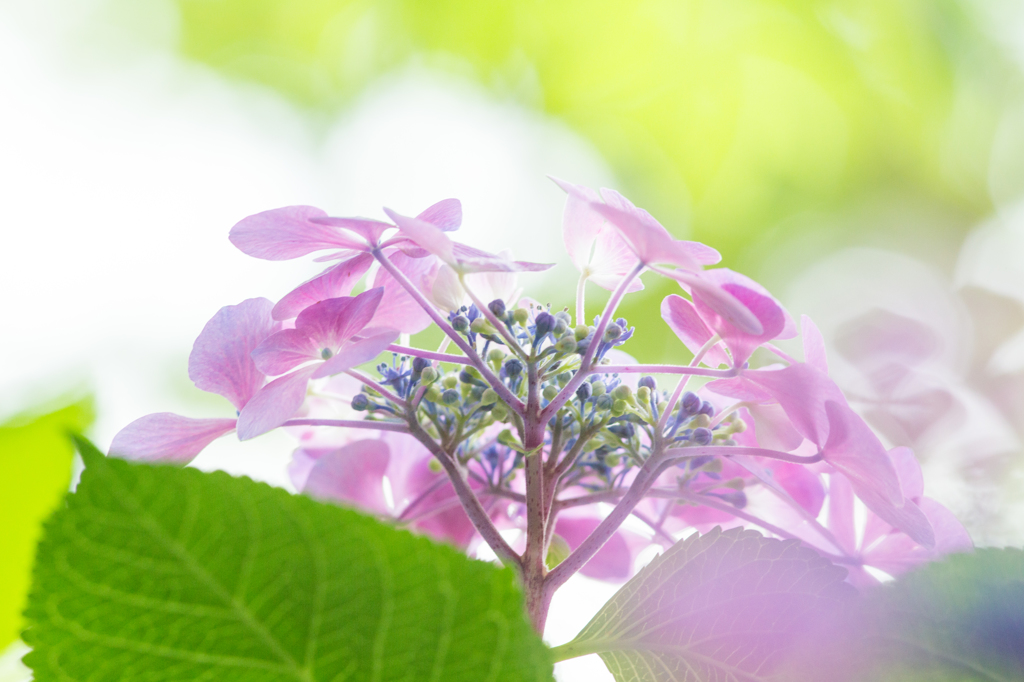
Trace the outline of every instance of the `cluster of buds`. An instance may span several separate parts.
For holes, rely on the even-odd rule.
[[[351,505],[472,551],[482,543],[520,574],[533,624],[542,629],[552,593],[576,572],[611,580],[626,580],[636,568],[634,558],[646,545],[670,543],[694,529],[741,525],[802,542],[849,568],[853,582],[869,582],[971,543],[959,522],[939,504],[923,496],[920,468],[907,448],[886,449],[829,377],[823,343],[811,320],[802,318],[803,362],[786,354],[773,341],[797,336],[797,326],[779,302],[757,283],[725,268],[708,269],[720,256],[704,244],[675,240],[657,221],[616,192],[558,183],[569,194],[562,227],[569,256],[580,272],[575,314],[517,296],[516,274],[550,267],[476,250],[447,236],[462,223],[457,200],[444,200],[412,218],[386,210],[392,222],[328,216],[314,207],[288,207],[248,217],[234,227],[229,238],[245,253],[273,261],[323,251],[334,264],[275,303],[259,298],[220,309],[197,339],[188,368],[198,387],[226,396],[238,410],[236,419],[191,419],[167,413],[145,416],[119,432],[110,453],[134,459],[188,462],[214,439],[236,430],[242,441],[277,428],[290,429],[301,439],[289,470],[297,489],[320,498]],[[639,277],[646,272],[673,279],[682,290],[661,301],[661,316],[682,342],[683,364],[642,365],[624,352],[639,342],[635,329],[615,313],[624,296],[644,288]],[[433,324],[446,335],[438,350],[411,347],[403,338]],[[589,283],[612,291],[602,312],[587,325],[585,293]],[[759,348],[775,360],[753,369],[748,361]],[[362,369],[383,354],[391,355],[370,374]]]

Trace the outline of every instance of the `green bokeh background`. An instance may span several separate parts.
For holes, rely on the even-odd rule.
[[[456,74],[484,85],[497,97],[555,116],[591,142],[610,164],[623,191],[680,236],[702,240],[722,251],[724,265],[751,275],[775,290],[810,262],[842,246],[865,244],[900,249],[931,260],[954,251],[967,230],[993,211],[992,174],[998,173],[1001,201],[1014,197],[1024,185],[1024,163],[1007,173],[1001,159],[1024,157],[1024,139],[998,139],[1024,99],[1020,72],[993,36],[992,20],[982,3],[948,0],[691,0],[530,2],[507,0],[483,3],[460,0],[174,0],[181,16],[180,53],[236,78],[266,85],[317,116],[340,112],[374,80],[411,63]],[[644,348],[627,348],[644,361],[679,360],[685,353],[658,318],[656,301],[678,288],[668,282],[650,280],[647,294],[628,298],[621,313],[645,332]]]
[[[954,212],[967,223],[992,209],[987,183],[993,136],[1005,107],[1020,97],[1020,75],[986,34],[975,4],[945,0],[862,0],[854,1],[710,0],[524,2],[293,0],[176,0],[182,16],[181,53],[235,76],[267,85],[308,108],[332,111],[342,108],[373,79],[414,59],[479,80],[501,97],[513,98],[564,120],[593,143],[612,164],[626,192],[670,227],[716,245],[735,266],[754,259],[762,235],[800,212],[838,209],[871,194],[909,193]]]

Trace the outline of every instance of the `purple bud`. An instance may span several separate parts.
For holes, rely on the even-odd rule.
[[[368,409],[369,405],[369,400],[367,396],[363,394],[358,394],[351,399],[351,407],[357,411],[364,411]]]
[[[469,328],[470,324],[470,320],[466,316],[462,315],[457,315],[452,321],[452,327],[458,332],[466,332]]]
[[[681,410],[688,415],[695,415],[699,413],[702,405],[701,399],[694,392],[686,392],[683,397],[681,403]]]
[[[657,389],[657,384],[655,378],[651,376],[644,376],[639,380],[638,385],[640,387],[647,387],[653,392]]]
[[[699,411],[700,414],[704,414],[709,417],[713,417],[715,413],[715,409],[711,403],[707,401],[702,401]]]
[[[425,369],[431,365],[431,361],[427,359],[419,357],[415,357],[413,360],[412,365],[413,372],[416,374],[420,374]]]
[[[698,445],[705,446],[710,444],[713,439],[713,434],[711,430],[703,427],[697,427],[693,432],[691,436],[691,440]]]
[[[506,374],[510,377],[514,377],[520,374],[523,369],[523,365],[521,361],[515,358],[511,358],[505,362],[504,367]]]
[[[445,404],[450,405],[457,403],[461,398],[460,394],[457,390],[453,389],[446,389],[442,394],[441,399]]]
[[[608,325],[604,335],[604,340],[608,342],[613,341],[617,339],[621,336],[623,332],[623,328],[616,324]]]
[[[585,401],[591,397],[592,393],[592,388],[591,384],[587,382],[583,382],[576,391],[576,395],[581,401]]]
[[[553,330],[557,322],[555,318],[549,312],[541,312],[535,319],[535,343],[537,343]]]
[[[488,304],[488,308],[494,315],[500,319],[505,317],[506,311],[506,303],[501,299],[495,299]]]

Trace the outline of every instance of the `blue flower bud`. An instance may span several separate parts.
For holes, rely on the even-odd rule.
[[[523,369],[523,365],[521,361],[516,358],[511,358],[505,362],[504,367],[506,374],[510,377],[514,377],[520,374]]]
[[[461,397],[459,391],[454,389],[446,389],[441,396],[442,402],[448,405],[452,405],[458,403]]]
[[[713,439],[713,433],[709,428],[699,427],[694,429],[691,436],[691,440],[698,445],[705,446],[710,444]]]
[[[369,405],[369,400],[367,396],[363,394],[358,394],[352,398],[351,403],[352,408],[358,411],[364,411],[368,409]]]
[[[611,408],[614,404],[614,400],[610,394],[604,394],[599,397],[596,402],[597,407],[602,410],[607,410]]]
[[[591,397],[592,393],[592,385],[588,382],[584,382],[576,389],[576,397],[582,401],[585,401]]]
[[[425,369],[431,365],[431,361],[427,359],[419,357],[415,357],[413,360],[412,365],[413,372],[416,374],[420,374]]]
[[[645,387],[649,388],[652,392],[656,390],[657,384],[655,378],[651,376],[644,376],[639,380],[638,385],[640,387]]]
[[[615,324],[613,324],[608,326],[604,334],[604,339],[607,343],[615,340],[619,338],[623,333],[623,329]]]
[[[681,403],[681,410],[688,415],[694,415],[700,412],[702,404],[701,400],[694,392],[686,392],[683,397]]]
[[[500,299],[495,299],[488,304],[488,308],[494,315],[500,319],[503,319],[506,313],[506,305],[504,301]]]
[[[713,417],[715,413],[715,410],[713,406],[710,402],[704,401],[701,404],[699,412],[708,416],[709,417]]]
[[[465,332],[469,329],[470,323],[469,319],[463,315],[457,315],[452,321],[452,326],[454,330],[461,333]]]
[[[553,330],[556,324],[554,316],[547,312],[542,312],[535,317],[535,332],[534,341],[537,343]]]

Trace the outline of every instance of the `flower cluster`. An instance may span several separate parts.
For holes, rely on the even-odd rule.
[[[849,570],[851,582],[866,583],[942,554],[971,547],[964,529],[948,511],[923,495],[921,471],[907,448],[887,450],[830,379],[821,335],[806,316],[801,322],[804,361],[795,360],[772,342],[797,336],[797,325],[779,302],[758,283],[725,268],[704,269],[720,261],[717,252],[702,244],[674,239],[658,222],[619,194],[557,181],[568,195],[564,216],[565,247],[580,273],[575,314],[519,297],[516,274],[548,267],[478,250],[450,239],[461,222],[461,205],[449,198],[410,218],[385,209],[390,221],[330,217],[314,207],[289,207],[249,216],[234,227],[229,238],[244,253],[272,261],[323,251],[318,260],[337,262],[275,303],[257,298],[221,309],[200,333],[189,361],[189,374],[199,388],[226,396],[238,411],[235,419],[191,419],[167,413],[146,416],[125,427],[110,445],[112,454],[135,459],[188,462],[214,439],[235,430],[243,441],[280,427],[295,431],[300,443],[289,470],[297,489],[317,497],[348,504],[472,551],[480,541],[520,573],[535,626],[542,627],[552,592],[576,572],[613,581],[630,577],[637,552],[653,543],[669,544],[692,529],[744,525],[780,537],[799,539]],[[646,271],[677,281],[683,294],[665,297],[660,313],[693,359],[682,365],[640,365],[622,350],[641,333],[615,312],[624,296],[644,288],[639,276]],[[441,349],[420,349],[399,340],[432,324],[446,335]],[[603,312],[587,321],[585,295],[588,282],[612,292]],[[751,369],[750,360],[759,348],[770,363]],[[359,369],[377,359],[374,372]]]

